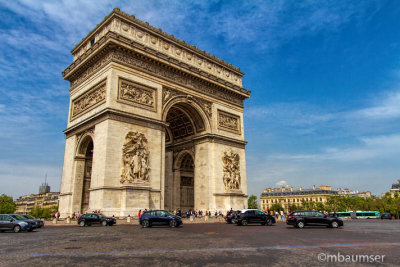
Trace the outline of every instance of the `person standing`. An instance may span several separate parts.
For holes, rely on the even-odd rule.
[[[282,209],[280,212],[282,222],[284,222],[284,212]]]
[[[139,210],[138,215],[138,220],[140,224],[141,213],[141,210]]]

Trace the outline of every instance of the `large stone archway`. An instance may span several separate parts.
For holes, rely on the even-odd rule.
[[[103,214],[119,216],[135,215],[139,209],[172,209],[180,208],[202,210],[221,210],[245,208],[247,204],[247,191],[243,118],[243,102],[251,93],[243,88],[241,78],[243,74],[239,69],[116,9],[71,51],[75,60],[63,73],[64,79],[70,81],[70,109],[66,133],[66,141],[59,209],[63,218],[77,211],[101,210]],[[92,165],[90,175],[86,175],[84,171]]]

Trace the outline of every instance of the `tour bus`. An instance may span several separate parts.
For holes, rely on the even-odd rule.
[[[355,211],[350,211],[348,212],[338,212],[336,213],[337,217],[345,219],[351,219],[349,218],[356,219],[379,219],[380,217],[380,213],[376,211],[359,211],[353,212]],[[333,215],[333,213],[330,214]]]

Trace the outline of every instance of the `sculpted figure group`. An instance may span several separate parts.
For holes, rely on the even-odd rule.
[[[240,166],[239,161],[240,159],[238,154],[232,151],[232,149],[227,150],[229,151],[224,152],[224,154],[222,158],[223,164],[223,180],[225,187],[226,190],[236,190],[240,189]]]
[[[150,170],[149,165],[149,152],[147,148],[147,140],[144,134],[136,132],[129,132],[126,137],[123,147],[122,160],[122,171],[120,183],[126,182],[130,183],[139,182],[149,182],[150,179],[149,174]]]

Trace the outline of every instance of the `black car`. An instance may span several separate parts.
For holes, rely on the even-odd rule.
[[[382,219],[390,219],[391,220],[392,219],[392,215],[389,213],[382,213],[380,217]]]
[[[225,218],[226,222],[229,224],[236,224],[237,222],[237,217],[240,212],[240,210],[231,210],[233,211],[229,211],[229,212]]]
[[[250,223],[261,223],[259,224],[264,225],[271,226],[276,222],[274,217],[262,211],[254,209],[248,209],[240,211],[241,212],[237,214],[237,224],[240,225],[246,226]]]
[[[335,216],[330,216],[318,211],[295,211],[288,215],[286,222],[288,225],[292,225],[298,228],[302,228],[305,226],[312,226],[310,225],[318,226],[325,225],[333,228],[337,228],[343,226],[343,221],[339,218]]]
[[[28,214],[20,214],[20,216],[24,218],[28,221],[32,222],[32,223],[34,226],[34,228],[40,228],[44,226],[44,221],[43,221],[39,219],[37,219],[32,216]]]
[[[78,224],[83,227],[84,226],[90,226],[94,224],[99,224],[103,226],[111,226],[117,223],[115,218],[106,217],[101,214],[93,213],[88,213],[90,214],[85,214],[81,216],[78,220]]]
[[[179,217],[168,211],[162,210],[154,210],[152,211],[147,211],[142,214],[140,219],[139,221],[143,228],[146,228],[151,227],[157,225],[168,225],[171,227],[177,227],[183,224],[182,219]]]
[[[19,216],[20,215],[6,214],[0,214],[0,231],[3,232],[9,230],[13,231],[13,232],[17,233],[21,231],[26,231],[31,232],[33,229],[32,223],[28,221],[24,220],[24,218]]]

